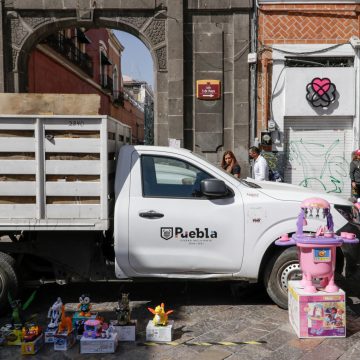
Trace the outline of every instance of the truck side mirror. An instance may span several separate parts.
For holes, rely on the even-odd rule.
[[[228,190],[224,182],[224,181],[217,179],[206,179],[201,181],[201,191],[203,195],[210,197],[223,197],[228,195]]]

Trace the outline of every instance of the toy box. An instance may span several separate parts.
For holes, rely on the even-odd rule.
[[[115,332],[116,333],[111,333],[109,338],[89,338],[82,336],[81,340],[80,341],[80,352],[81,354],[92,353],[114,353],[117,347],[118,342],[117,333]]]
[[[90,320],[94,320],[96,319],[98,314],[93,312],[91,316],[81,316],[80,317],[79,312],[75,312],[74,316],[72,318],[72,323],[74,330],[75,328],[76,339],[79,340],[80,340],[83,334],[83,329],[85,321]]]
[[[300,286],[300,281],[288,281],[288,288],[289,320],[299,338],[328,337],[346,337],[346,315],[345,292],[339,288],[339,292],[329,293],[322,291],[315,293],[306,293],[304,289]]]
[[[76,340],[75,332],[73,329],[68,335],[67,332],[59,333],[55,334],[54,339],[54,350],[59,351],[65,351],[69,349],[75,344]]]
[[[136,337],[136,321],[131,321],[130,324],[126,325],[117,325],[117,321],[115,320],[111,320],[110,322],[118,336],[118,341],[122,342],[123,341],[135,341]]]
[[[20,346],[22,341],[22,330],[20,329],[12,329],[8,331],[5,337],[7,346],[8,345],[11,345]]]
[[[174,321],[169,319],[168,324],[169,325],[163,326],[155,326],[151,320],[150,320],[146,328],[146,341],[161,342],[170,342],[172,341],[173,331]]]
[[[43,345],[44,343],[44,335],[42,332],[34,341],[26,342],[22,342],[21,345],[21,354],[24,355],[32,355],[37,353]]]
[[[53,329],[49,330],[48,329],[44,332],[45,338],[45,343],[54,343],[54,337],[57,331],[57,329]]]

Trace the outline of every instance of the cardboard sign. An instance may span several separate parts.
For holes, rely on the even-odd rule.
[[[203,100],[217,100],[221,98],[221,82],[218,80],[197,80],[196,85],[196,95],[198,99]]]

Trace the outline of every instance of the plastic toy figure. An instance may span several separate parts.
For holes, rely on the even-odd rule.
[[[12,316],[11,323],[13,328],[15,328],[15,325],[19,325],[23,326],[25,322],[24,316],[24,312],[30,305],[34,299],[36,293],[36,289],[30,296],[23,306],[20,299],[12,300],[10,293],[8,293],[8,298],[10,305],[12,308]]]
[[[118,306],[113,310],[116,312],[117,316],[117,321],[118,325],[126,325],[130,323],[131,313],[128,294],[123,293],[122,295],[122,299],[118,301]]]
[[[65,307],[66,306],[62,305],[61,310],[61,320],[58,327],[58,332],[59,334],[64,332],[67,331],[67,334],[71,333],[72,329],[72,321],[71,317],[65,316]]]
[[[47,329],[50,330],[56,329],[58,327],[61,317],[62,305],[63,305],[62,301],[60,297],[58,297],[55,303],[49,308],[48,315],[47,317],[51,319],[49,324],[48,325]]]
[[[91,316],[90,310],[91,310],[90,298],[88,295],[84,295],[84,294],[80,296],[79,299],[80,304],[78,306],[79,312],[79,316],[87,317]]]
[[[174,310],[170,310],[166,312],[165,313],[164,304],[165,303],[161,303],[161,305],[156,306],[156,308],[155,309],[149,308],[148,309],[153,315],[154,313],[153,324],[156,326],[166,326],[168,322],[168,315],[174,312],[172,311]]]

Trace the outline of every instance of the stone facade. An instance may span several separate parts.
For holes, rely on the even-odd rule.
[[[0,40],[0,69],[5,69],[4,73],[0,73],[0,91],[11,92],[25,92],[27,87],[27,63],[30,50],[43,38],[61,28],[78,26],[117,29],[129,32],[141,39],[148,47],[154,60],[155,76],[155,102],[154,110],[155,144],[167,146],[169,138],[181,139],[182,146],[203,154],[215,163],[219,162],[223,151],[229,149],[234,150],[246,174],[249,139],[249,67],[247,63],[247,56],[250,40],[250,19],[252,8],[252,0],[99,0],[8,0],[2,2],[3,35]],[[196,99],[195,86],[196,80],[221,80],[222,88],[222,99],[215,101],[201,101]]]

